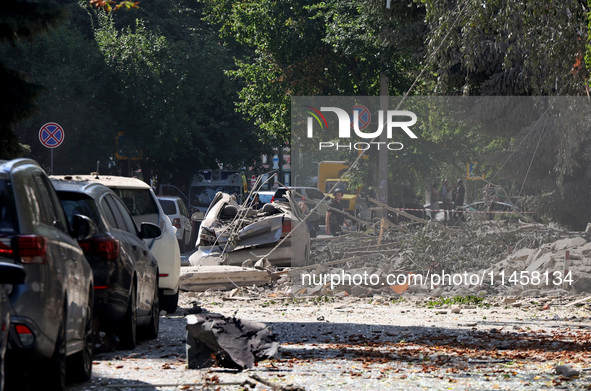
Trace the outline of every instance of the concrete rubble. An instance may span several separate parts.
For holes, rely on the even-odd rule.
[[[211,281],[200,289],[234,289],[238,286],[270,285],[276,295],[283,296],[385,296],[415,295],[432,296],[483,295],[519,296],[591,294],[591,244],[587,233],[567,231],[556,227],[513,220],[470,221],[454,226],[444,226],[439,223],[413,221],[395,224],[376,224],[362,232],[351,232],[339,237],[321,237],[313,240],[311,265],[277,271],[268,264],[257,268],[250,263],[243,273],[253,273],[253,282],[246,277],[243,282],[228,283],[227,278],[220,288]],[[346,278],[342,283],[331,285],[329,280],[320,280],[324,276],[356,276],[373,276],[371,283],[365,279],[361,284]],[[190,282],[193,277],[182,277],[184,290],[197,290]],[[432,277],[456,274],[459,279],[438,281]],[[225,272],[221,271],[219,281],[225,280]],[[303,285],[302,274],[309,276]],[[182,275],[190,273],[188,269]]]
[[[192,291],[197,292],[209,289],[218,290],[230,290],[240,286],[260,286],[270,284],[273,280],[273,276],[268,270],[251,267],[245,267],[225,265],[210,265],[208,266],[199,266],[183,267],[181,271],[180,282],[180,289],[184,291]]]
[[[543,293],[560,295],[591,293],[591,245],[585,232],[573,232],[533,223],[524,223],[518,220],[496,220],[480,222],[474,221],[443,229],[442,224],[430,223],[418,225],[414,223],[391,225],[385,229],[376,227],[374,235],[351,233],[344,237],[316,241],[312,259],[318,263],[307,268],[292,269],[289,274],[291,278],[291,290],[283,290],[289,294],[312,295],[349,294],[358,296],[377,295],[421,294],[432,296],[480,295],[533,296]],[[297,284],[301,280],[301,273],[309,273],[319,278],[323,275],[374,275],[375,279],[369,284],[349,283],[331,287],[327,284],[302,287]],[[459,278],[454,281],[449,279],[433,284],[434,276],[455,275]],[[412,280],[401,278],[387,283],[388,275],[397,277],[414,275],[424,277]],[[475,278],[468,282],[470,276]]]

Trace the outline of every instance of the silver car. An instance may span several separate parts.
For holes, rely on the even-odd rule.
[[[194,244],[193,232],[194,228],[194,223],[191,219],[187,208],[184,202],[180,197],[174,196],[157,196],[159,202],[164,212],[170,219],[173,226],[177,228],[176,236],[179,243],[181,254],[191,249]]]
[[[22,371],[32,368],[45,370],[42,383],[47,389],[60,390],[65,388],[66,376],[82,381],[89,379],[91,375],[94,345],[93,334],[93,303],[94,287],[92,270],[76,240],[88,239],[98,228],[88,217],[75,215],[72,228],[65,215],[55,191],[45,172],[35,161],[28,159],[18,159],[10,161],[0,161],[0,262],[9,262],[22,265],[27,275],[25,283],[14,285],[9,295],[12,309],[7,362],[9,371]]]
[[[189,261],[192,265],[219,264],[240,265],[247,259],[255,260],[264,257],[270,262],[277,266],[301,266],[308,265],[310,260],[310,236],[307,225],[302,222],[304,215],[295,201],[288,195],[283,202],[274,202],[266,205],[260,210],[240,206],[229,194],[220,192],[215,197],[205,215],[200,227],[197,242],[197,251],[190,256]]]

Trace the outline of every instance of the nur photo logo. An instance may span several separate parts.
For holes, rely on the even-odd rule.
[[[339,141],[320,141],[318,150],[329,149],[368,150],[372,148],[380,149],[380,147],[385,147],[390,150],[400,150],[404,147],[402,143],[391,141],[373,141],[380,137],[385,130],[387,139],[392,140],[395,131],[403,131],[406,136],[412,139],[418,138],[411,128],[418,121],[415,112],[404,110],[378,110],[377,131],[362,131],[370,126],[371,112],[363,105],[354,105],[350,113],[339,107],[330,106],[317,108],[307,105],[302,105],[306,109],[305,113],[308,114],[306,134],[307,138],[314,138],[314,127],[321,131],[322,138],[329,138],[333,140],[338,136]],[[330,133],[328,117],[333,121],[336,115],[338,134]],[[352,138],[351,129],[357,137],[369,141],[353,142],[347,140]]]

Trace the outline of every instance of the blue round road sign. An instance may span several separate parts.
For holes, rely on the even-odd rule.
[[[358,129],[360,130],[365,128],[370,124],[371,120],[371,115],[369,111],[365,106],[361,105],[357,105],[353,106],[353,111],[359,113],[358,122]],[[354,125],[354,118],[353,116],[351,123],[351,126],[353,129]]]
[[[63,142],[64,138],[64,130],[60,125],[56,123],[51,122],[43,125],[39,132],[39,140],[45,147],[50,148],[55,148],[59,146]]]

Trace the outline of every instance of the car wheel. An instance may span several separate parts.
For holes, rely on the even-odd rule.
[[[59,326],[55,344],[55,349],[53,355],[49,361],[49,365],[47,365],[46,370],[47,389],[59,391],[66,389],[66,321],[67,317],[66,312],[64,308],[64,314]]]
[[[92,291],[89,294],[89,301],[84,332],[84,346],[82,350],[68,358],[68,374],[73,382],[83,382],[90,379],[92,371],[92,364],[94,353],[94,341],[93,318],[93,302]]]
[[[176,294],[170,295],[164,295],[162,289],[160,292],[160,308],[167,312],[169,314],[171,314],[175,312],[177,308],[178,304],[179,291],[177,290]]]
[[[120,334],[121,345],[123,349],[132,349],[136,347],[137,339],[137,295],[135,285],[132,285],[130,296],[128,303],[128,307],[121,327],[122,331],[121,336]]]
[[[146,339],[155,339],[158,337],[159,327],[160,308],[159,301],[159,292],[157,278],[154,289],[154,296],[152,306],[151,314],[151,318],[149,324],[142,329],[143,335]]]

